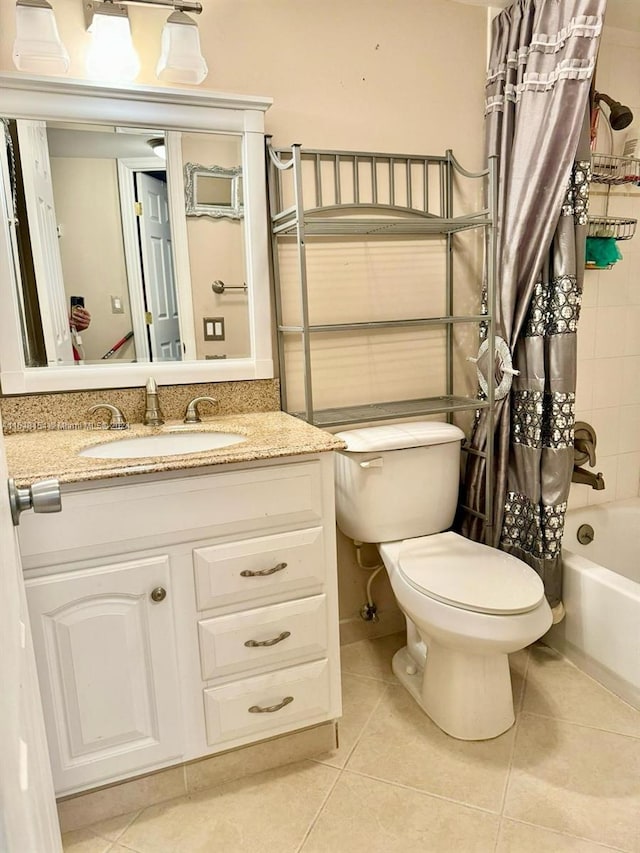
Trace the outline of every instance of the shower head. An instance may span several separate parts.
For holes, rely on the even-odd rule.
[[[613,99],[604,93],[594,92],[594,104],[597,106],[601,100],[608,105],[610,110],[609,119],[609,124],[613,130],[621,130],[629,126],[633,119],[633,114],[630,108]]]

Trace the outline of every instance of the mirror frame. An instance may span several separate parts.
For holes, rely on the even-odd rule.
[[[244,206],[241,201],[240,186],[242,179],[242,167],[226,168],[215,165],[209,166],[189,162],[184,165],[185,181],[185,203],[187,216],[205,216],[216,218],[242,219],[244,215]],[[229,205],[220,205],[198,202],[198,177],[205,177],[224,178],[230,182],[230,197],[231,201]]]
[[[194,340],[194,318],[190,295],[191,279],[187,242],[184,179],[180,145],[180,132],[203,132],[242,135],[242,170],[243,182],[246,279],[250,296],[248,303],[251,355],[247,358],[132,363],[105,365],[26,367],[21,332],[22,323],[11,242],[10,216],[4,187],[0,187],[0,305],[0,383],[3,395],[140,386],[151,374],[159,384],[180,384],[274,378],[272,343],[264,141],[264,114],[272,102],[271,98],[132,85],[116,86],[3,72],[0,76],[0,115],[10,118],[124,126],[135,128],[160,127],[168,132],[167,161],[172,228],[176,234],[174,260],[181,327],[189,354],[189,339]]]

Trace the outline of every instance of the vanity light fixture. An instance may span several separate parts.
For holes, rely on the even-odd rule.
[[[118,2],[111,0],[85,0],[84,5],[86,28],[95,35],[87,60],[87,69],[92,77],[107,80],[132,80],[138,75],[140,65],[132,43],[128,17],[127,4],[166,7],[174,9],[162,29],[161,54],[155,71],[160,80],[194,85],[200,83],[207,77],[208,67],[201,51],[199,34],[196,22],[184,12],[201,14],[203,5],[195,0],[125,0]]]
[[[140,70],[140,61],[133,45],[127,8],[110,0],[91,3],[92,18],[88,29],[92,36],[92,41],[87,53],[86,66],[89,76],[94,79],[116,82],[123,81],[130,81],[136,78]]]
[[[68,72],[70,65],[69,55],[60,38],[52,6],[47,0],[16,0],[16,34],[12,56],[14,64],[18,70],[42,74],[63,74]]]
[[[167,20],[162,31],[161,54],[156,70],[156,74],[159,79],[174,82],[192,84],[199,84],[205,79],[208,73],[208,66],[201,52],[199,32],[195,21],[182,11],[174,11]]]
[[[159,158],[166,161],[166,142],[163,136],[155,138],[149,139],[147,144],[150,146],[154,154]]]

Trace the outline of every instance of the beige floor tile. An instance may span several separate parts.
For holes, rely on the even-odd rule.
[[[578,838],[562,834],[535,826],[520,823],[503,818],[500,828],[498,844],[496,848],[496,853],[604,853],[611,852],[612,848]]]
[[[341,647],[341,664],[343,672],[374,678],[394,683],[398,683],[391,669],[391,661],[395,652],[406,644],[406,636],[403,632],[385,636],[374,640],[366,640],[346,645]]]
[[[144,810],[118,841],[122,845],[143,853],[234,853],[288,853],[297,850],[311,822],[338,776],[339,770],[309,761],[258,774]]]
[[[633,736],[640,737],[640,712],[625,703],[575,667],[553,650],[543,645],[536,645],[531,650],[524,700],[523,710]]]
[[[89,828],[95,835],[113,842],[117,841],[124,832],[139,814],[140,810],[93,824]]]
[[[364,678],[343,673],[342,680],[342,692],[343,714],[338,723],[338,731],[339,747],[324,756],[320,756],[318,760],[336,767],[343,767],[351,751],[355,745],[372,713],[386,689],[386,685],[380,681]]]
[[[523,713],[519,723],[504,812],[506,816],[595,841],[627,851],[635,851],[640,799],[640,740],[552,719]]]
[[[137,851],[133,851],[132,848],[126,848],[118,844],[114,844],[109,848],[108,853],[137,853]]]
[[[390,685],[372,717],[346,766],[350,770],[358,771],[377,778],[410,786],[421,790],[494,811],[500,811],[507,776],[513,740],[513,729],[498,738],[487,741],[473,742],[456,740],[443,733],[427,716],[403,687]]]
[[[64,853],[106,853],[112,848],[112,842],[106,839],[98,837],[94,833],[87,829],[73,831],[66,833],[62,836],[62,840]]]
[[[300,853],[411,853],[486,853],[494,850],[499,821],[498,817],[387,783],[365,778],[346,771],[341,776],[304,845]]]

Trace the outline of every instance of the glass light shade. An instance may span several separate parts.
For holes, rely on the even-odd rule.
[[[92,34],[92,41],[86,56],[86,69],[91,78],[110,82],[129,81],[136,78],[140,70],[140,62],[133,45],[128,16],[95,13],[89,30]]]
[[[16,9],[16,37],[13,48],[13,61],[18,70],[46,75],[67,73],[70,66],[69,55],[60,38],[53,10],[49,5],[35,6],[17,4]]]
[[[160,80],[190,84],[199,84],[205,79],[208,73],[207,64],[201,52],[199,33],[197,26],[188,16],[180,12],[171,14],[163,29],[161,44],[161,55],[156,68],[156,75]]]
[[[148,140],[148,143],[152,150],[154,154],[162,160],[166,160],[166,143],[164,138],[156,138]]]

